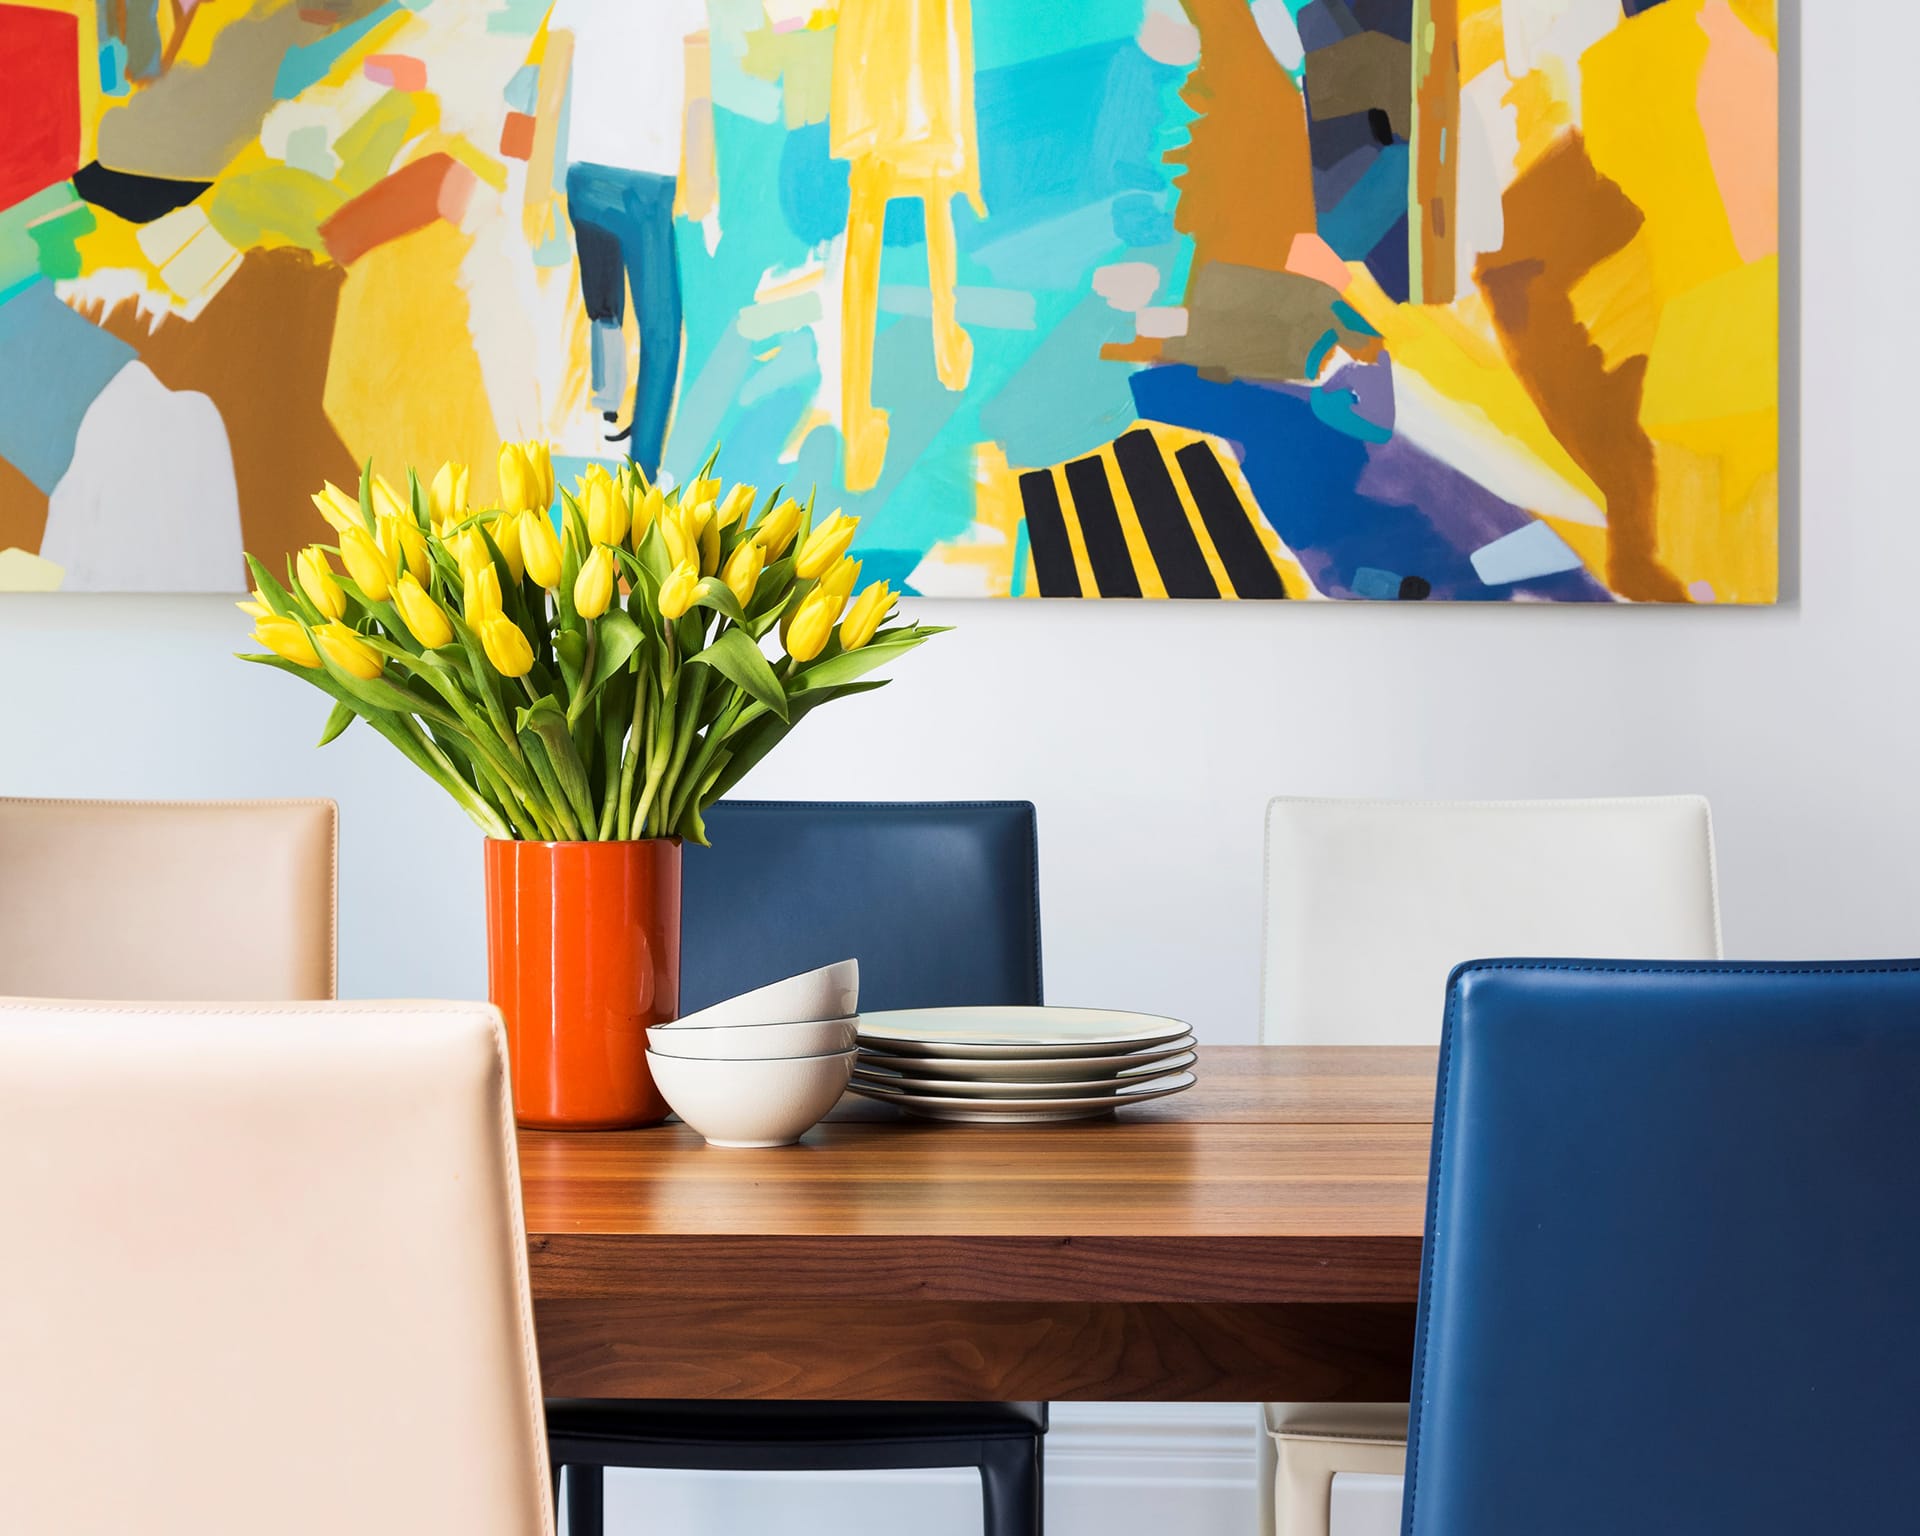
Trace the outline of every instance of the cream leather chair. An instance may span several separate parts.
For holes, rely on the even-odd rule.
[[[0,1000],[0,1312],[0,1531],[41,1536],[421,1536],[550,1536],[553,1525],[504,1044],[497,1012],[481,1004],[392,1003],[179,1005]]]
[[[1262,1040],[1272,1044],[1438,1044],[1446,977],[1461,960],[1509,955],[1708,960],[1721,952],[1709,805],[1697,796],[1628,799],[1447,803],[1274,799],[1267,811]],[[1408,1408],[1402,1404],[1267,1404],[1261,1446],[1262,1530],[1273,1536],[1372,1536],[1373,1525],[1330,1526],[1334,1477],[1402,1473]],[[1398,1533],[1397,1501],[1355,1499],[1352,1507],[1391,1505],[1387,1530]]]
[[[117,999],[286,1000],[331,998],[335,992],[335,903],[336,809],[331,801],[156,802],[0,799],[0,995]]]

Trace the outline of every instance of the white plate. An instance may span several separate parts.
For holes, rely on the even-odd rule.
[[[951,1096],[919,1094],[879,1088],[857,1079],[848,1085],[850,1092],[895,1105],[910,1114],[934,1120],[1006,1124],[1032,1124],[1077,1120],[1107,1115],[1120,1108],[1177,1093],[1191,1087],[1196,1080],[1193,1074],[1184,1072],[1174,1076],[1131,1084],[1110,1094],[1080,1098],[1030,1099],[997,1102]]]
[[[894,1055],[984,1059],[1082,1057],[1116,1055],[1136,1048],[1169,1042],[1189,1033],[1189,1025],[1161,1016],[1096,1009],[1045,1007],[963,1007],[953,1008],[883,1011],[861,1015],[860,1041]]]
[[[685,1030],[779,1023],[836,1021],[858,1012],[858,960],[848,959],[777,981],[711,1005],[658,1028]]]
[[[1039,1083],[1122,1078],[1168,1068],[1163,1064],[1194,1049],[1196,1039],[1189,1033],[1164,1044],[1104,1056],[963,1058],[895,1055],[874,1047],[861,1047],[860,1066],[925,1078],[958,1081],[998,1080],[1006,1082]]]
[[[1112,1095],[1134,1082],[1155,1081],[1184,1071],[1196,1061],[1195,1053],[1187,1051],[1155,1064],[1119,1075],[1080,1081],[1021,1081],[982,1079],[953,1080],[918,1077],[870,1069],[863,1058],[856,1064],[855,1081],[900,1091],[933,1095],[1006,1100],[1101,1096]]]

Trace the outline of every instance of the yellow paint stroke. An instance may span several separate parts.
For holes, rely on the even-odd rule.
[[[1779,428],[1775,412],[1723,423],[1704,423],[1687,434],[1694,442],[1659,439],[1655,443],[1660,508],[1658,554],[1662,563],[1686,584],[1705,581],[1718,602],[1763,603],[1778,599],[1778,475],[1769,445],[1764,467],[1740,463],[1740,455],[1727,453],[1730,444],[1769,442]]]
[[[551,237],[561,214],[561,200],[556,194],[553,177],[561,113],[565,105],[574,45],[573,33],[564,29],[547,30],[543,22],[544,51],[539,69],[534,134],[526,170],[523,230],[530,245],[541,246]]]
[[[1576,317],[1601,351],[1607,369],[1615,370],[1629,359],[1647,354],[1653,346],[1660,316],[1660,302],[1653,285],[1650,253],[1643,232],[1590,269],[1573,286],[1569,295]]]
[[[974,104],[971,0],[850,0],[840,7],[834,56],[829,129],[830,154],[850,162],[850,194],[842,303],[842,429],[845,436],[844,484],[854,492],[876,485],[884,464],[888,434],[886,414],[872,402],[873,350],[876,330],[882,230],[887,203],[897,197],[917,197],[925,213],[936,373],[948,390],[964,390],[971,374],[972,343],[956,318],[956,259],[951,199],[964,194],[982,217]]]
[[[1121,469],[1111,443],[1101,448],[1095,456],[1100,463],[1115,505],[1128,556],[1140,586],[1142,597],[1165,599],[1167,592]]]
[[[1643,393],[1641,420],[1650,430],[1673,424],[1738,415],[1778,407],[1778,344],[1779,258],[1771,257],[1720,275],[1670,299],[1661,314]]]
[[[1018,482],[1020,471],[1010,466],[999,443],[988,441],[974,444],[972,478],[974,494],[972,522],[966,534],[954,540],[936,543],[922,562],[934,568],[978,573],[976,583],[958,584],[958,590],[976,591],[983,596],[1004,598],[1014,595],[1013,561],[1025,512]],[[1040,597],[1029,550],[1021,590],[1022,597]]]
[[[471,315],[460,272],[472,237],[443,221],[370,249],[346,270],[326,373],[324,409],[357,462],[371,455],[379,465],[435,464],[450,457],[474,465],[477,481],[494,460],[498,437],[469,330]],[[432,359],[433,387],[420,388],[421,359]]]
[[[704,30],[688,35],[684,40],[685,101],[679,177],[675,188],[675,214],[696,222],[706,219],[718,206],[717,166],[711,76],[711,48],[709,34]]]
[[[1458,0],[1457,42],[1459,61],[1459,77],[1463,85],[1476,78],[1487,69],[1503,63],[1505,54],[1504,28],[1500,0]]]
[[[1587,152],[1596,170],[1616,183],[1644,214],[1654,288],[1663,300],[1682,293],[1738,265],[1740,260],[1715,179],[1698,107],[1699,81],[1709,42],[1700,22],[1701,0],[1668,0],[1635,16],[1592,45],[1583,57],[1583,112]]]
[[[1777,52],[1779,44],[1777,6],[1776,0],[1731,0],[1731,7],[1735,15]]]
[[[498,157],[479,149],[463,133],[448,131],[430,131],[422,134],[411,147],[410,160],[416,160],[432,153],[445,153],[474,173],[477,178],[498,192],[505,192],[508,181],[507,168]]]

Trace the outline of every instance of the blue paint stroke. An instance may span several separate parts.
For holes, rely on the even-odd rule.
[[[1406,212],[1408,176],[1408,151],[1404,143],[1384,146],[1355,185],[1336,205],[1319,213],[1319,233],[1343,260],[1363,260]]]
[[[1524,525],[1484,546],[1472,554],[1471,561],[1480,578],[1489,585],[1507,585],[1539,577],[1580,569],[1583,561],[1546,523],[1536,521]]]
[[[397,0],[388,0],[357,20],[343,24],[322,38],[289,48],[281,60],[272,90],[277,101],[289,100],[322,81],[349,50],[384,21],[405,9]]]
[[[40,280],[21,290],[0,306],[0,357],[7,361],[0,373],[0,455],[42,492],[50,495],[70,467],[80,423],[105,385],[137,356],[129,345],[82,318],[58,299],[52,283]]]

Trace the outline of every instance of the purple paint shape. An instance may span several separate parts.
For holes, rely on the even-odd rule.
[[[1368,461],[1357,482],[1357,492],[1371,500],[1415,509],[1447,544],[1465,556],[1535,520],[1530,513],[1502,499],[1456,469],[1397,436],[1387,443],[1368,445]]]
[[[1351,362],[1341,367],[1321,383],[1320,387],[1348,391],[1354,396],[1354,412],[1364,420],[1389,431],[1394,428],[1396,419],[1394,388],[1391,363],[1384,360],[1374,363]]]

